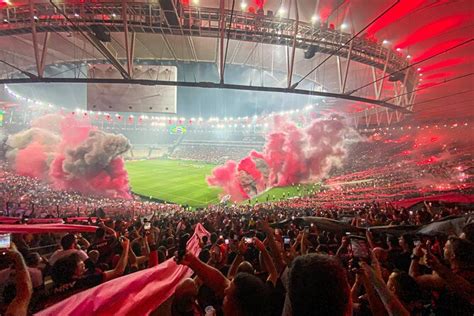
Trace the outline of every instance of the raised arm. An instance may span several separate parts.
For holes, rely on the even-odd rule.
[[[367,291],[372,287],[377,293],[387,312],[391,316],[410,316],[410,314],[399,300],[387,287],[383,280],[379,277],[374,269],[365,263],[361,263],[362,268],[366,277],[368,281],[364,283]],[[377,311],[372,311],[374,314],[379,315]]]
[[[192,269],[204,283],[208,286],[220,297],[224,297],[224,290],[226,289],[230,282],[220,271],[209,265],[201,261],[190,253],[186,253],[186,254],[180,263],[185,265]]]
[[[122,248],[122,253],[117,265],[113,270],[111,270],[104,272],[104,282],[105,282],[123,275],[124,272],[128,262],[128,258],[130,247],[130,243],[128,239],[124,237],[119,238]]]
[[[275,265],[272,259],[263,242],[258,239],[258,238],[254,237],[253,239],[256,247],[261,253],[262,254],[263,262],[266,268],[269,275],[267,280],[271,282],[272,282],[273,286],[276,286],[276,284],[278,277],[278,273],[276,269]]]
[[[237,272],[238,267],[240,264],[244,259],[244,254],[245,254],[247,250],[247,246],[244,240],[243,238],[239,243],[238,248],[237,254],[234,259],[231,266],[230,267],[227,276],[228,280],[232,280]]]
[[[436,274],[431,274],[421,275],[419,269],[420,263],[419,265],[419,260],[425,255],[420,244],[414,248],[411,262],[409,270],[409,275],[414,278],[418,285],[424,289],[440,289],[444,287],[445,283],[442,278],[441,278]]]
[[[267,240],[271,253],[272,258],[273,256],[274,262],[278,272],[281,273],[284,269],[286,266],[286,264],[284,260],[280,250],[276,242],[274,234],[274,230],[269,226],[268,222],[257,222],[259,229],[263,231],[266,235]]]
[[[33,291],[31,279],[25,262],[21,254],[17,250],[14,244],[8,252],[9,256],[13,260],[16,272],[16,286],[17,292],[15,297],[8,307],[5,315],[20,316],[27,315],[28,307]]]
[[[470,302],[470,304],[474,304],[474,286],[468,281],[460,276],[456,275],[452,270],[445,266],[439,261],[437,257],[430,253],[426,253],[426,260],[429,266],[443,279],[445,284],[450,290],[466,300]]]

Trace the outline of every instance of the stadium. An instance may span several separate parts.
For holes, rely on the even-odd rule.
[[[0,0],[0,315],[379,315],[473,315],[473,295],[474,117],[473,2],[468,0],[116,0]],[[313,284],[328,284],[326,294]]]

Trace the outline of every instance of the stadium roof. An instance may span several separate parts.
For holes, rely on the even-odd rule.
[[[306,59],[304,55],[309,46],[300,35],[291,38],[298,19],[300,32],[307,25],[324,25],[330,30],[351,36],[375,20],[360,37],[394,52],[386,59],[394,57],[394,64],[401,58],[416,66],[411,67],[411,75],[418,76],[411,87],[417,92],[414,98],[403,102],[402,106],[413,110],[417,119],[426,120],[474,117],[473,70],[473,0],[403,0],[399,1],[339,0],[237,0],[231,17],[245,19],[242,23],[245,34],[241,37],[221,42],[220,36],[213,36],[201,21],[213,22],[213,14],[219,11],[219,0],[180,0],[189,14],[189,20],[177,12],[175,16],[182,17],[179,29],[172,29],[164,5],[167,1],[128,1],[127,11],[130,25],[134,23],[133,17],[160,15],[169,27],[143,29],[143,25],[152,21],[141,21],[125,38],[119,1],[105,3],[96,1],[35,1],[32,12],[28,1],[0,0],[0,18],[4,21],[0,28],[0,79],[16,78],[20,72],[36,75],[41,71],[36,65],[49,70],[48,74],[51,78],[60,77],[64,70],[59,68],[51,73],[52,66],[86,61],[90,62],[103,61],[120,63],[116,71],[127,70],[127,57],[133,56],[135,66],[147,60],[159,60],[174,63],[214,63],[217,80],[220,72],[220,47],[224,44],[226,64],[249,66],[254,69],[247,82],[232,82],[232,76],[224,77],[226,83],[266,86],[286,88],[317,67],[308,77],[316,89],[374,99],[378,86],[365,85],[382,76],[383,67],[372,67],[369,62],[352,62],[345,80],[346,60],[332,53],[317,51],[314,57]],[[252,36],[263,17],[270,17],[282,21],[280,25],[290,25],[287,41],[269,42],[263,37]],[[367,113],[374,113],[374,106],[354,101],[334,99],[323,110],[338,109],[362,117]],[[93,30],[93,25],[81,23],[93,13],[97,24],[111,31],[111,41],[100,44],[86,39],[83,33]],[[379,99],[396,104],[394,96],[411,95],[392,82],[385,79]],[[184,81],[199,81],[199,74],[194,71]],[[390,111],[383,109],[383,116],[377,112],[377,119],[388,120]],[[232,11],[232,0],[224,0],[226,10]],[[293,38],[296,44],[294,63],[291,63]],[[291,81],[281,76],[293,72]],[[156,12],[142,12],[145,8],[161,10]],[[72,29],[65,19],[78,26]],[[391,9],[377,19],[379,15],[393,5]],[[260,16],[258,10],[263,6],[264,11]],[[249,29],[251,22],[256,26]],[[332,54],[328,60],[317,66]]]

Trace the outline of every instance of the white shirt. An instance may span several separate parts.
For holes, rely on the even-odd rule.
[[[82,250],[74,249],[62,250],[62,249],[54,252],[49,259],[49,262],[51,266],[54,265],[55,262],[60,259],[68,256],[74,253],[77,253],[82,261],[84,261],[88,259],[88,255],[83,251]]]

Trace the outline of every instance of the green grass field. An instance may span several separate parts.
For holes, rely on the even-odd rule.
[[[215,165],[207,163],[191,161],[169,160],[141,160],[139,161],[130,161],[126,162],[126,168],[129,174],[132,191],[137,194],[183,205],[188,205],[192,207],[204,207],[210,204],[214,204],[219,202],[220,188],[210,188],[206,182],[206,176],[210,175]],[[318,185],[306,184],[307,185],[274,188],[253,199],[250,203],[262,202],[267,201],[267,195],[269,200],[279,200],[304,194],[308,194],[312,190],[319,187]]]

